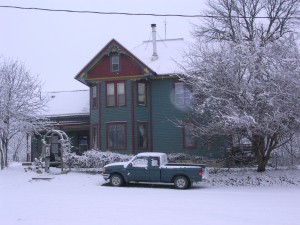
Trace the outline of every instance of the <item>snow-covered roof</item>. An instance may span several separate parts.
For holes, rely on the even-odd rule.
[[[48,92],[45,94],[48,96],[49,100],[46,111],[45,110],[45,115],[50,116],[58,116],[77,114],[75,115],[82,114],[89,114],[89,90],[75,90],[73,91]]]
[[[140,153],[135,156],[138,157],[156,157],[160,159],[160,165],[164,165],[168,163],[167,156],[165,153],[153,152],[143,152],[145,153]],[[134,158],[130,161],[130,162],[134,160]]]
[[[165,153],[153,152],[143,152],[145,153],[141,153],[137,154],[137,156],[141,156],[144,157],[142,156],[149,157],[163,157],[167,155]]]
[[[183,38],[173,39],[157,40],[156,42],[158,59],[152,61],[153,49],[153,41],[145,41],[141,44],[130,51],[150,68],[154,71],[159,75],[179,73],[180,71],[178,64],[182,62],[184,50],[187,49],[187,44]]]

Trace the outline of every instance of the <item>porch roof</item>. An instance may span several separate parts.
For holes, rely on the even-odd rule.
[[[89,115],[89,90],[76,90],[72,91],[57,91],[49,92],[45,93],[49,99],[44,115],[48,117],[55,117],[62,116],[60,117],[69,116],[74,116]]]

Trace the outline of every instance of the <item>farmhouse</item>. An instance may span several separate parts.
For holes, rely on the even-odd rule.
[[[74,151],[80,153],[86,149],[98,149],[102,151],[114,151],[126,154],[135,154],[146,151],[151,151],[169,153],[176,153],[180,152],[212,158],[226,157],[226,143],[224,139],[218,138],[214,140],[203,137],[199,138],[194,137],[190,130],[191,124],[188,120],[188,115],[191,109],[192,99],[191,89],[179,80],[178,74],[179,70],[178,63],[182,58],[182,50],[186,47],[183,38],[173,39],[158,39],[156,35],[156,24],[151,24],[152,36],[151,40],[143,42],[138,46],[130,51],[115,39],[107,43],[82,69],[74,78],[86,85],[89,89],[89,106],[83,111],[78,108],[80,101],[74,96],[65,96],[69,108],[74,106],[68,104],[74,101],[76,112],[54,116],[51,117],[55,126],[67,132],[74,140]],[[184,126],[177,125],[178,119],[186,122]],[[38,152],[39,144],[35,143],[33,151]],[[57,140],[52,140],[57,145]],[[84,93],[74,93],[79,95]]]

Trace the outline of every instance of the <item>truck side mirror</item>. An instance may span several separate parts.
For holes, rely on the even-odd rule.
[[[132,163],[129,163],[127,166],[127,168],[132,168]]]

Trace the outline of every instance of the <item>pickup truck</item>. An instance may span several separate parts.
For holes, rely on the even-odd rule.
[[[205,169],[205,165],[201,164],[178,164],[168,163],[167,159],[167,155],[163,153],[157,153],[151,152],[149,153],[142,153],[138,154],[134,157],[128,162],[124,162],[112,163],[107,165],[102,168],[102,174],[105,180],[109,180],[112,186],[121,186],[126,183],[133,182],[147,182],[174,183],[175,188],[180,189],[185,189],[190,187],[193,182],[197,182],[202,181],[202,176]]]

